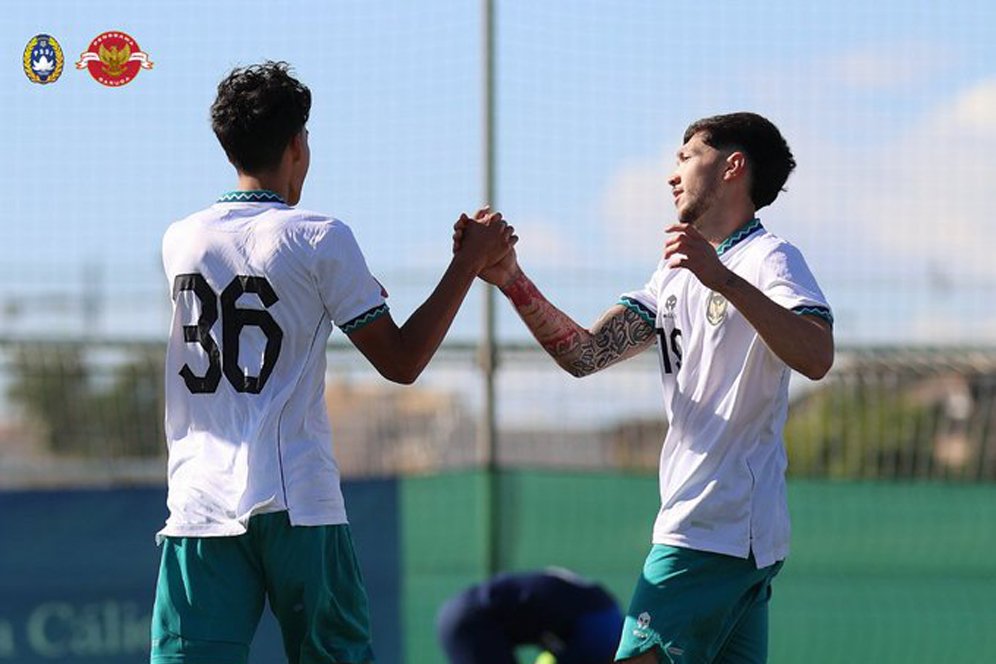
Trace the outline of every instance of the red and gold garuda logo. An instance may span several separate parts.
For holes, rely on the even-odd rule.
[[[136,41],[128,34],[118,31],[111,31],[100,34],[91,42],[87,51],[82,53],[80,61],[76,63],[76,68],[81,70],[87,68],[94,79],[106,86],[117,87],[127,84],[136,77],[141,69],[151,69],[154,65],[148,58],[148,54],[141,51]]]

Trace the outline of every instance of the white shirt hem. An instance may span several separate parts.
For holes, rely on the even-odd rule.
[[[156,546],[160,546],[166,537],[231,537],[243,535],[247,532],[248,521],[252,516],[283,511],[289,512],[289,518],[292,526],[308,526],[341,525],[349,523],[343,508],[319,514],[300,514],[286,508],[280,508],[273,510],[263,510],[252,512],[245,517],[245,521],[235,520],[205,524],[167,523],[165,527],[155,535]]]
[[[670,546],[726,555],[743,559],[747,559],[751,553],[750,543],[735,545],[728,543],[710,542],[698,539],[691,539],[679,534],[672,533],[660,534],[655,533],[652,539],[652,544]],[[780,550],[759,553],[755,548],[754,552],[756,567],[760,569],[767,567],[787,557],[787,548]]]

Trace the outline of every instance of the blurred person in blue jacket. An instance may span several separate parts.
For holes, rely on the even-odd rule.
[[[545,570],[514,573],[503,573],[465,589],[447,600],[437,615],[437,633],[450,664],[516,664],[515,648],[532,644],[544,650],[537,662],[564,664],[607,664],[613,660],[623,622],[622,614],[616,601],[604,588],[565,569],[551,568]]]

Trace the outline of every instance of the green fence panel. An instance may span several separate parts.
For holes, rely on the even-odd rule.
[[[792,554],[775,584],[771,612],[771,664],[902,663],[949,661],[978,662],[996,661],[996,527],[996,486],[977,484],[793,481],[788,485],[793,522]],[[526,569],[555,565],[567,567],[604,583],[625,606],[646,552],[657,505],[657,478],[643,475],[505,471],[497,478],[500,510],[498,559],[503,570]],[[435,639],[433,617],[447,596],[487,575],[487,476],[480,471],[404,480],[402,490],[403,619],[407,663],[444,662]]]

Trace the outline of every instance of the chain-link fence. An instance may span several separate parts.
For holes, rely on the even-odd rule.
[[[786,432],[791,476],[839,479],[932,479],[986,481],[996,478],[996,351],[983,349],[846,349],[839,352],[835,370],[819,384],[794,376],[791,413]],[[31,342],[0,343],[0,382],[4,392],[0,417],[0,486],[103,485],[163,482],[163,345],[155,343]],[[562,372],[536,345],[502,346],[496,393],[499,439],[497,461],[500,467],[653,472],[666,426],[661,407],[657,360],[652,351],[587,379],[577,380]],[[334,451],[346,476],[410,475],[477,467],[484,461],[478,448],[482,392],[475,345],[446,344],[416,386],[388,384],[348,343],[330,346],[326,401],[335,436]]]

